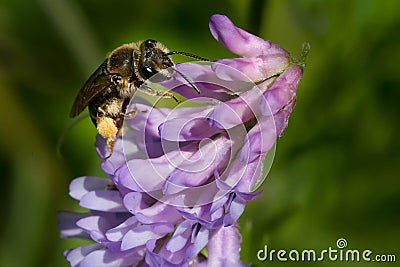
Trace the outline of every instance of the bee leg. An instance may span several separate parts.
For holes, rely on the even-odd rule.
[[[125,113],[122,113],[121,116],[127,119],[130,119],[135,117],[137,113],[138,110],[135,108],[129,110]]]
[[[142,84],[139,88],[139,90],[149,95],[155,96],[159,96],[163,97],[170,98],[174,99],[177,103],[181,103],[180,102],[175,96],[175,95],[167,91],[159,90],[155,89],[150,87],[145,84]]]
[[[115,136],[114,138],[108,138],[107,141],[107,147],[110,153],[105,159],[108,159],[110,156],[111,158],[111,156],[113,152],[115,140]]]
[[[141,113],[148,112],[148,110],[147,109],[141,110],[136,107],[136,104],[133,108],[129,109],[126,113],[122,113],[120,114],[123,118],[130,119],[135,117],[138,112],[143,112]]]
[[[112,156],[115,142],[115,137],[113,138],[107,138],[106,141],[107,148],[109,152],[109,154],[102,159],[104,161],[108,159]]]
[[[105,159],[108,159],[112,154],[114,146],[115,140],[119,131],[119,130],[114,119],[107,116],[106,117],[103,108],[99,108],[96,120],[97,124],[97,129],[100,135],[107,140],[107,147],[110,153]]]

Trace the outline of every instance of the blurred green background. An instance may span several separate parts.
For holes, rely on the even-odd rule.
[[[154,1],[40,0],[26,1],[2,0],[0,4],[0,196],[3,209],[0,222],[0,267],[48,266],[69,266],[62,255],[63,250],[81,245],[82,241],[60,239],[56,227],[56,210],[77,210],[77,203],[68,197],[68,184],[75,177],[83,175],[103,175],[93,145],[96,132],[88,117],[66,133],[61,149],[62,158],[57,155],[57,142],[71,122],[68,116],[75,95],[94,69],[101,63],[107,52],[124,43],[150,38],[161,41],[170,49],[187,51],[213,59],[233,56],[211,37],[208,28],[209,17],[215,13],[226,14],[239,26],[275,42],[296,55],[304,41],[310,42],[311,48],[304,77],[299,87],[297,105],[291,117],[288,129],[278,143],[275,160],[269,176],[262,187],[264,191],[261,197],[250,203],[239,222],[243,237],[242,260],[259,266],[396,266],[392,263],[337,262],[299,263],[259,262],[256,257],[257,251],[267,245],[271,249],[336,249],[336,239],[345,238],[349,249],[370,249],[376,254],[395,254],[400,262],[400,182],[399,178],[400,164],[399,120],[400,112],[400,1],[353,0],[323,1],[312,0],[282,1]],[[176,56],[175,61],[187,60]]]

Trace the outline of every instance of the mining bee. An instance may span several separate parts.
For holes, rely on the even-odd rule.
[[[157,41],[149,39],[144,41],[122,45],[111,52],[104,61],[90,77],[79,92],[71,109],[70,117],[74,117],[78,115],[88,106],[90,116],[100,135],[106,139],[108,149],[110,153],[108,157],[112,155],[115,139],[122,134],[122,128],[124,119],[127,115],[127,107],[136,91],[139,90],[150,95],[172,98],[178,102],[175,96],[170,92],[153,89],[146,85],[145,82],[157,73],[157,82],[172,78],[174,71],[180,75],[200,94],[199,89],[182,73],[175,68],[173,62],[170,57],[171,55],[178,54],[204,61],[209,60],[186,52],[169,51],[164,45]]]

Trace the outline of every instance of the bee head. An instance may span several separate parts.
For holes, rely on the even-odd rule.
[[[149,39],[143,42],[140,47],[141,53],[141,57],[139,63],[138,70],[140,74],[144,79],[148,79],[154,75],[159,74],[155,77],[158,82],[171,78],[173,73],[173,68],[174,64],[168,54],[168,49],[166,48],[160,43],[154,40]]]

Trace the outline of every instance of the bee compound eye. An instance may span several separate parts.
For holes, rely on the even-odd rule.
[[[142,68],[141,66],[141,72],[143,76],[147,79],[148,79],[152,76],[158,72],[152,68],[147,66],[143,66]]]

